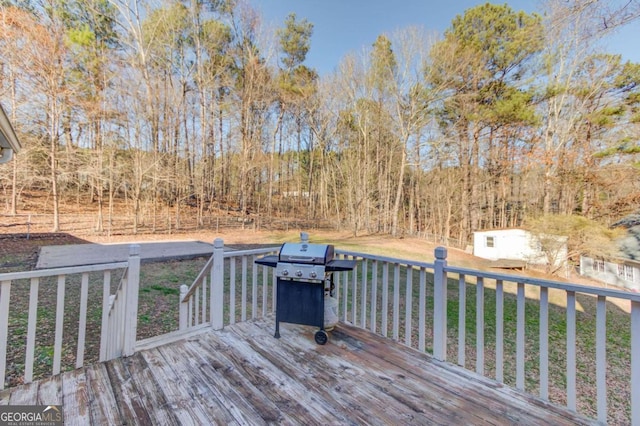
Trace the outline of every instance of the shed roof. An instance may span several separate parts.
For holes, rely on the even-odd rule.
[[[17,153],[21,149],[21,145],[9,120],[2,106],[0,104],[0,163],[4,163],[10,161],[14,153]]]

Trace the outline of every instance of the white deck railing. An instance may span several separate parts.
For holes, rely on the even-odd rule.
[[[445,248],[437,248],[434,264],[407,261],[347,252],[339,252],[344,256],[358,260],[359,271],[342,274],[341,309],[344,320],[423,350],[431,345],[431,353],[438,360],[455,362],[466,368],[471,364],[475,372],[553,402],[563,404],[573,411],[578,411],[578,398],[588,399],[595,395],[592,409],[580,412],[605,424],[608,419],[608,407],[612,402],[627,408],[626,418],[616,418],[614,422],[640,424],[640,294],[611,289],[447,266]],[[622,329],[607,326],[607,310],[620,311],[618,317],[629,317]],[[607,381],[613,375],[618,386],[608,393]],[[590,326],[577,327],[582,321]],[[413,289],[417,277],[418,291]]]
[[[107,285],[104,283],[103,295],[102,324],[100,352],[100,362],[123,356],[131,356],[135,351],[137,336],[138,305],[140,282],[140,266],[139,245],[133,243],[130,247],[130,253],[125,271],[119,284],[114,294],[107,297]]]
[[[190,287],[185,285],[181,286],[179,323],[180,330],[207,323],[215,329],[221,329],[226,324],[233,324],[238,321],[244,321],[248,318],[254,319],[275,311],[275,281],[273,269],[255,264],[255,260],[266,255],[277,253],[279,247],[271,247],[251,250],[233,251],[225,251],[223,241],[215,239],[213,254]]]
[[[9,373],[15,382],[30,383],[34,378],[34,363],[40,368],[50,364],[50,374],[59,374],[63,368],[81,368],[85,362],[87,331],[95,334],[98,330],[88,330],[88,307],[92,305],[91,312],[100,315],[100,334],[99,361],[132,354],[135,348],[138,286],[140,265],[139,246],[132,245],[128,261],[114,263],[0,274],[0,389],[4,389],[7,376],[7,347],[24,349],[24,369],[18,367],[19,362],[15,362]],[[55,313],[49,313],[52,303],[43,303],[38,293],[52,294],[45,286],[55,286]],[[42,330],[51,327],[38,327],[39,322],[48,320],[51,314],[55,315],[55,327],[53,339]],[[26,326],[26,343],[13,340],[9,346],[10,333]],[[120,284],[115,295],[110,294],[113,274],[121,274]],[[77,336],[72,342],[63,334],[63,330],[72,330],[77,323]],[[22,308],[28,298],[28,312],[26,322]],[[73,301],[65,300],[65,293],[77,295]],[[77,307],[77,316],[72,316],[71,306]],[[64,360],[75,360],[72,365],[66,366]],[[22,331],[17,338],[22,339]]]
[[[434,263],[422,262],[337,250],[337,256],[357,260],[354,271],[335,273],[333,279],[341,319],[433,355],[437,360],[453,362],[500,382],[604,422],[640,425],[640,294],[608,289],[456,267],[447,265],[445,248],[436,248]],[[100,324],[99,360],[134,354],[136,340],[140,261],[137,245],[132,247],[128,262],[47,270],[0,274],[0,386],[4,389],[7,376],[7,347],[23,349],[24,367],[11,366],[9,373],[14,382],[31,382],[34,377],[34,365],[48,364],[52,374],[85,364],[87,327],[90,323]],[[179,324],[181,330],[208,327],[219,330],[225,325],[275,312],[275,269],[255,264],[256,258],[277,253],[279,247],[239,251],[225,251],[222,239],[214,242],[213,255],[190,287],[181,286]],[[54,336],[42,335],[38,320],[55,319]],[[39,294],[55,299],[55,313],[39,311],[54,304],[39,302]],[[121,274],[120,283],[112,293],[113,272]],[[10,335],[26,336],[24,342],[7,342]],[[65,300],[65,292],[78,295],[77,301]],[[613,403],[622,417],[611,417]],[[24,327],[23,333],[14,333],[17,327]]]
[[[594,418],[603,423],[608,421],[640,425],[640,295],[617,290],[448,266],[445,248],[436,248],[434,264],[338,250],[337,256],[357,260],[355,271],[335,273],[334,280],[342,320],[432,354],[437,360],[454,362],[477,373]],[[256,265],[254,259],[276,252],[278,248],[233,252],[224,252],[222,240],[216,240],[213,256],[191,287],[181,289],[181,329],[209,323],[215,329],[249,317],[254,318],[275,310],[275,278],[273,269]],[[607,310],[620,310],[618,317],[627,321],[621,325],[607,325]],[[612,404],[622,405],[623,418],[608,419],[608,407]],[[606,382],[614,377],[618,386],[610,390]]]

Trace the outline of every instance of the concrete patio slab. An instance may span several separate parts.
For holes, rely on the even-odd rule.
[[[41,248],[35,269],[43,269],[127,261],[131,244],[140,244],[140,256],[142,261],[152,261],[162,259],[186,259],[206,256],[210,256],[213,251],[213,244],[198,241],[172,241],[168,242],[151,242],[107,244],[86,244],[47,246]]]

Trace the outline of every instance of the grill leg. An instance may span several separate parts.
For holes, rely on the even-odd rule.
[[[279,322],[277,319],[276,321],[275,333],[274,337],[276,338],[280,338],[279,326]]]

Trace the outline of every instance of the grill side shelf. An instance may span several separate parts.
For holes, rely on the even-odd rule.
[[[356,265],[356,260],[336,259],[327,263],[326,268],[326,272],[331,272],[350,271],[354,269]]]
[[[255,260],[255,263],[258,264],[271,267],[276,267],[278,262],[279,256],[277,255],[269,255]]]

